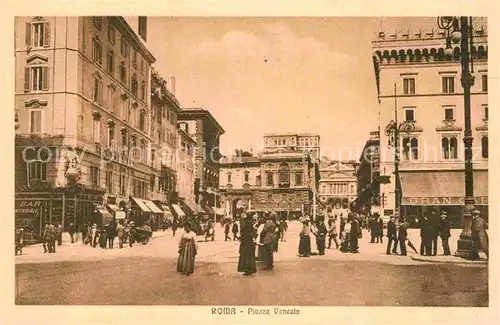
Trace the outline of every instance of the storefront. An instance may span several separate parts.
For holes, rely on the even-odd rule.
[[[165,221],[169,222],[173,221],[173,215],[167,203],[159,201],[153,201],[163,212],[163,216],[162,214],[163,219],[162,222],[166,222]]]
[[[141,226],[148,222],[152,212],[148,207],[144,201],[143,199],[137,198],[132,197],[130,203],[130,208],[129,219],[130,221],[134,221],[137,226]]]
[[[185,213],[178,204],[172,204],[171,206],[172,208],[171,212],[172,211],[174,215],[174,219],[175,219],[178,221],[182,220],[186,215]]]
[[[160,227],[160,223],[162,219],[163,213],[163,211],[157,207],[155,203],[149,200],[143,200],[146,205],[151,211],[149,222],[150,225],[153,231],[157,231]]]
[[[103,205],[97,204],[96,203],[91,223],[96,224],[98,228],[102,228],[108,224],[113,222],[113,215],[110,213],[108,211]]]
[[[426,213],[434,211],[439,214],[442,211],[446,211],[450,219],[452,228],[461,228],[461,219],[465,203],[465,175],[463,171],[445,171],[441,172],[420,172],[400,173],[402,192],[401,211],[401,215],[407,218],[412,226],[416,226],[415,219]],[[487,171],[474,171],[474,191],[476,208],[480,210],[483,217],[487,221],[489,216],[488,211],[488,175]]]
[[[107,204],[106,206],[108,211],[111,213],[115,221],[116,222],[118,222],[120,220],[124,220],[126,217],[126,213],[116,205],[114,204]]]
[[[187,216],[189,217],[193,217],[203,213],[203,210],[200,211],[200,210],[195,203],[190,201],[186,199],[179,198],[179,203],[180,201],[181,206],[186,213]]]

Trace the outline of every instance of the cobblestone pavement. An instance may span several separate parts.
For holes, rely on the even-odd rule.
[[[201,242],[196,262],[195,274],[189,277],[180,277],[175,271],[177,240],[170,231],[157,233],[148,244],[110,250],[85,246],[80,243],[63,243],[55,254],[42,254],[40,246],[26,247],[23,256],[16,257],[16,304],[95,304],[146,305],[242,305],[367,306],[488,306],[488,264],[476,265],[439,264],[415,261],[408,256],[385,255],[385,244],[369,244],[369,234],[365,232],[360,244],[361,254],[343,254],[336,250],[328,250],[326,256],[314,256],[306,259],[297,257],[298,234],[301,225],[292,223],[286,242],[279,242],[279,251],[275,256],[276,265],[274,271],[260,271],[252,277],[244,277],[237,273],[238,243],[221,241],[222,231],[218,228],[216,242]]]

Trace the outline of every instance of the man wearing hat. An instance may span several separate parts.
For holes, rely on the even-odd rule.
[[[474,257],[478,258],[478,251],[481,250],[486,254],[487,258],[489,258],[488,240],[488,236],[485,229],[487,226],[487,224],[480,214],[480,211],[476,209],[472,213],[473,218],[472,225],[472,238],[474,241],[475,248]]]
[[[446,256],[450,255],[449,239],[451,235],[450,230],[450,222],[448,218],[447,213],[446,211],[441,211],[440,224],[440,231],[439,229],[440,236],[442,240],[442,244],[444,252],[445,257]]]

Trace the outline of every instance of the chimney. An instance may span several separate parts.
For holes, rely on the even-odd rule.
[[[170,89],[171,93],[175,95],[175,78],[173,75],[170,79]]]
[[[138,19],[138,33],[141,38],[146,42],[147,42],[147,17],[143,16],[139,16]]]

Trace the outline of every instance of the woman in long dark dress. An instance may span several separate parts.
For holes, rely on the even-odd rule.
[[[304,257],[309,257],[311,253],[311,249],[310,232],[311,232],[309,224],[309,220],[305,219],[303,223],[303,228],[300,234],[300,239],[298,253],[299,251],[299,256]]]
[[[183,275],[188,276],[192,274],[194,270],[195,257],[198,249],[197,236],[192,230],[191,224],[186,223],[184,227],[184,232],[181,237],[179,243],[179,254],[177,266],[177,271]]]
[[[249,214],[245,219],[243,226],[241,228],[241,232],[239,254],[239,258],[237,272],[243,272],[245,277],[253,274],[257,272],[256,264],[255,251],[255,245],[254,240],[256,233],[253,223],[252,217]]]

